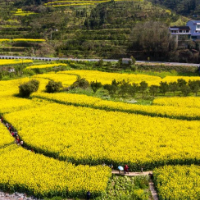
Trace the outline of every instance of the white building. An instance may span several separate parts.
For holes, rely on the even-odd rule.
[[[200,39],[200,20],[191,20],[187,22],[187,26],[191,27],[190,28],[191,34],[191,38],[194,39]]]
[[[170,33],[172,34],[170,35],[174,35],[178,37],[179,36],[184,35],[188,35],[188,38],[190,38],[194,40],[196,39],[200,39],[200,20],[191,20],[187,22],[186,26],[174,26],[169,28]]]
[[[191,35],[191,31],[189,26],[172,26],[174,27],[170,27],[169,29],[172,35]]]

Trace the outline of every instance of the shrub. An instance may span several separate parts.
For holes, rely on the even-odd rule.
[[[156,97],[156,95],[159,91],[159,86],[155,85],[151,85],[149,89],[150,94],[154,97],[155,95]]]
[[[36,92],[38,90],[39,86],[39,81],[33,79],[33,80],[30,81],[22,84],[19,86],[19,95],[23,97],[29,97],[31,93]]]
[[[84,78],[78,77],[76,81],[72,84],[70,88],[72,89],[80,87],[78,88],[82,88],[85,89],[89,87],[89,82]]]
[[[90,85],[94,93],[96,93],[98,89],[100,89],[102,86],[101,82],[97,82],[96,80],[96,82],[92,81]]]
[[[165,93],[169,90],[169,86],[167,82],[165,82],[161,81],[160,84],[159,89],[160,87],[160,92],[164,94],[165,96]],[[180,79],[179,78],[179,80],[180,80]]]
[[[61,82],[56,82],[52,80],[50,80],[46,86],[46,92],[51,93],[52,93],[60,91],[61,88],[63,87]]]
[[[132,55],[131,57],[133,66],[136,62],[136,60]]]
[[[182,85],[184,86],[180,87],[180,89],[182,93],[184,96],[188,96],[191,91],[190,87],[187,85]]]

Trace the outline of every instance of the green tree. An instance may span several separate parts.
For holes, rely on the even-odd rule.
[[[131,86],[129,82],[124,80],[120,82],[119,90],[119,94],[123,97],[125,97],[128,93],[129,95],[129,91]]]
[[[170,82],[169,85],[169,90],[174,93],[175,96],[175,92],[179,90],[179,87],[177,82]]]
[[[91,87],[94,93],[96,93],[98,89],[100,89],[102,86],[101,82],[97,82],[96,80],[96,82],[92,81],[90,84]]]
[[[184,87],[182,86],[186,86],[187,82],[183,79],[178,79],[177,81],[179,88]]]
[[[144,93],[147,89],[148,87],[148,83],[145,82],[145,81],[141,81],[143,82],[140,82],[139,90],[142,94],[143,98],[144,97]]]
[[[121,67],[122,65],[122,59],[121,57],[118,61],[118,65],[116,66]]]
[[[104,63],[103,60],[104,59],[100,59],[97,63],[98,68],[99,67],[102,67]]]
[[[152,56],[156,58],[162,56],[166,57],[168,54],[170,49],[170,45],[173,41],[173,39],[170,34],[168,28],[169,30],[168,26],[161,22],[153,21],[150,21],[146,22],[142,22],[136,23],[136,24],[132,31],[130,35],[130,42],[131,44],[130,49],[137,51],[143,51],[148,56],[146,57]]]
[[[29,97],[31,93],[36,92],[38,90],[39,86],[39,81],[33,79],[33,80],[30,81],[22,84],[19,86],[19,95],[23,97]]]
[[[137,92],[139,88],[139,87],[136,83],[132,83],[132,84],[129,88],[129,94],[134,97]]]
[[[180,89],[182,93],[184,96],[188,96],[191,91],[190,87],[187,85],[182,85],[184,86],[180,87]]]
[[[167,82],[162,82],[161,80],[159,88],[161,93],[163,93],[165,95],[168,90],[169,90],[169,86]]]
[[[114,97],[116,95],[118,88],[119,87],[111,84],[110,86],[110,84],[106,84],[105,86],[104,84],[104,89],[106,89],[109,93],[110,96]]]
[[[193,81],[189,80],[188,85],[193,93],[196,94],[196,97],[200,88],[199,83],[197,81]]]
[[[116,81],[116,79],[112,80],[112,83],[110,83],[114,86],[117,86],[118,87],[120,83],[121,82]]]
[[[132,65],[134,65],[136,63],[136,59],[132,56],[130,57],[132,61]]]
[[[56,82],[52,80],[50,80],[46,86],[46,92],[51,93],[57,92],[61,90],[62,86],[63,87],[61,82]]]
[[[155,85],[151,85],[149,89],[150,94],[154,97],[155,96],[156,96],[159,91],[159,86]]]

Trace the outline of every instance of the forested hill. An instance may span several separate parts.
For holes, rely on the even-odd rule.
[[[164,4],[164,1],[155,3],[148,0],[50,0],[0,0],[0,54],[13,55],[44,56],[76,57],[81,58],[118,58],[134,56],[138,59],[144,60],[148,59],[153,60],[160,60],[185,61],[186,56],[181,54],[175,47],[168,33],[168,27],[172,25],[185,25],[189,18],[182,16],[160,4]],[[190,59],[187,61],[193,61],[193,53],[189,52]],[[191,49],[198,48],[195,44],[191,44]]]
[[[178,13],[183,15],[188,16],[198,17],[199,14],[200,16],[200,0],[149,0],[155,4],[162,5]]]

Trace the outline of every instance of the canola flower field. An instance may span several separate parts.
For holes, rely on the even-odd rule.
[[[188,121],[146,116],[116,112],[110,112],[91,108],[62,105],[53,103],[45,106],[41,106],[37,108],[14,112],[4,115],[5,119],[14,125],[14,127],[18,130],[20,135],[27,145],[47,155],[51,155],[62,160],[68,160],[74,163],[81,164],[87,164],[98,165],[104,162],[108,163],[112,162],[116,168],[120,164],[129,163],[130,170],[139,170],[142,164],[147,169],[152,169],[156,166],[167,164],[181,164],[200,163],[200,150],[199,131],[200,125],[198,121]]]
[[[61,7],[72,6],[80,6],[89,5],[93,5],[101,3],[109,2],[109,0],[55,0],[57,1],[53,1],[49,2],[43,4],[46,6]],[[144,1],[142,0],[133,0],[133,2]],[[117,1],[121,1],[119,0],[114,0]],[[126,1],[128,0],[124,0]]]
[[[167,97],[165,98],[159,98],[154,100],[153,103],[154,105],[167,106],[180,107],[195,108],[197,109],[200,108],[200,98],[198,97],[183,97],[185,98],[181,97]],[[178,108],[180,109],[182,108]]]
[[[59,63],[55,63],[53,64],[47,64],[43,65],[45,64],[41,65],[32,65],[27,67],[27,69],[35,69],[48,68],[56,67],[61,66],[67,66],[67,64]]]
[[[2,59],[4,60],[0,60],[0,65],[9,65],[18,64],[27,63],[31,63],[34,61],[30,60],[26,60],[22,59],[24,60],[20,59],[13,60],[7,59]]]
[[[14,139],[15,138],[11,137],[11,135],[7,133],[7,128],[2,124],[0,124],[0,134],[1,138],[0,143],[0,149],[6,145],[8,145],[12,143],[14,143]]]
[[[39,39],[25,38],[17,38],[13,39],[0,39],[0,42],[44,42],[47,40],[43,39]]]
[[[92,192],[97,195],[106,189],[107,183],[110,176],[110,169],[107,167],[99,166],[91,167],[87,165],[83,165],[75,166],[70,163],[49,158],[42,155],[31,152],[20,147],[13,143],[9,146],[0,151],[0,178],[1,176],[0,185],[1,189],[8,190],[12,192],[18,191],[25,192],[30,195],[34,195],[40,197],[61,195],[62,196],[76,196],[81,194],[83,195],[88,189]]]
[[[0,142],[0,160],[1,164],[0,169],[0,188],[4,190],[12,192],[17,191],[40,197],[49,196],[49,197],[58,195],[65,196],[81,196],[85,195],[86,191],[90,190],[94,195],[98,195],[106,189],[108,180],[111,175],[109,167],[96,166],[92,167],[85,165],[74,166],[72,163],[60,161],[30,152],[14,144],[14,138],[10,134],[5,126],[0,123],[0,137],[2,138]],[[20,84],[30,79],[21,79],[23,80],[1,81],[0,90],[1,102],[0,107],[0,113],[5,113],[21,110],[28,110],[32,107],[37,108],[51,103],[35,99],[31,100],[20,98],[14,96],[19,83]],[[7,93],[2,89],[7,89],[4,87],[13,88],[13,90]]]
[[[36,14],[38,13],[28,11],[24,11],[21,9],[17,9],[17,11],[13,14],[16,16],[27,16],[35,14]]]
[[[196,107],[188,107],[186,106],[178,107],[170,105],[163,106],[159,104],[158,105],[156,104],[151,106],[147,105],[140,105],[120,102],[116,102],[105,100],[100,99],[100,98],[88,96],[86,95],[77,94],[63,93],[52,94],[40,92],[32,94],[34,95],[31,96],[34,97],[48,100],[52,100],[59,103],[71,105],[86,106],[94,108],[107,110],[110,111],[119,111],[129,113],[143,114],[144,115],[165,117],[172,118],[193,120],[200,119],[200,110],[198,106]],[[187,104],[190,105],[190,101],[187,101],[187,96],[186,98]],[[159,98],[158,100],[154,100],[154,102],[159,101]],[[65,84],[69,86],[69,82]],[[183,96],[181,99],[185,100],[184,99]],[[188,98],[190,99],[194,99],[194,97],[192,98]],[[160,101],[162,102],[162,97]],[[197,100],[195,101],[198,101],[198,97]]]
[[[158,84],[163,80],[161,78],[157,76],[153,76],[140,74],[126,74],[112,73],[88,70],[70,70],[68,71],[57,72],[60,74],[74,74],[78,75],[83,78],[84,78],[90,82],[92,81],[96,81],[96,80],[102,83],[103,84],[109,84],[115,79],[118,81],[127,80],[132,83],[139,83],[142,81],[146,81],[149,85]]]
[[[153,173],[154,173],[154,177],[156,185],[159,195],[159,200],[184,199],[195,200],[199,199],[200,195],[200,167],[198,166],[193,165],[189,166],[182,166],[179,165],[175,166],[165,166],[161,168],[156,168]]]
[[[139,170],[142,166],[145,170],[154,169],[155,181],[160,199],[195,199],[199,196],[199,167],[190,164],[200,164],[200,144],[199,135],[200,125],[198,120],[200,116],[199,97],[179,97],[155,99],[152,106],[138,105],[104,100],[94,97],[79,94],[61,93],[49,94],[45,93],[45,87],[49,80],[61,81],[65,88],[69,86],[80,76],[90,81],[100,81],[104,84],[109,83],[114,79],[118,81],[125,79],[131,82],[140,82],[144,80],[150,84],[158,84],[162,81],[176,81],[179,77],[167,77],[163,79],[153,76],[134,74],[121,74],[82,70],[71,70],[57,73],[39,74],[31,77],[40,81],[40,86],[38,92],[32,94],[31,99],[26,99],[16,96],[20,84],[30,80],[32,78],[25,78],[0,82],[0,112],[4,119],[13,125],[26,147],[34,149],[36,153],[31,152],[15,144],[7,129],[0,123],[0,135],[2,139],[0,143],[0,164],[0,189],[7,191],[17,191],[40,197],[61,195],[73,197],[82,196],[89,190],[97,196],[106,189],[108,181],[111,176],[111,169],[101,166],[102,163],[113,164],[115,169],[120,165],[128,164],[131,171]],[[198,80],[199,77],[180,77],[188,80]],[[167,165],[178,165],[172,167]]]
[[[74,74],[78,75],[83,78],[84,78],[90,82],[98,80],[97,81],[102,83],[103,84],[109,84],[113,81],[112,80],[116,79],[116,81],[120,81],[125,80],[130,82],[131,83],[139,83],[142,81],[143,81],[147,82],[149,86],[154,85],[159,85],[159,84],[161,81],[169,83],[170,82],[175,82],[179,79],[183,79],[188,82],[189,80],[193,81],[196,80],[200,80],[200,77],[196,76],[193,77],[189,76],[167,76],[164,78],[162,78],[158,76],[154,76],[142,74],[138,74],[116,73],[111,73],[98,71],[92,70],[68,70],[70,71],[65,71],[59,72],[57,73],[66,74]]]
[[[44,81],[45,80],[53,80],[57,82],[59,81],[63,83],[61,84],[65,87],[68,87],[76,81],[77,77],[76,75],[60,74],[56,73],[52,72],[54,73],[42,74],[38,74],[33,76],[33,78],[34,78],[38,79],[42,84]],[[45,87],[45,85],[43,88],[44,91]],[[41,93],[44,94],[46,93]]]

